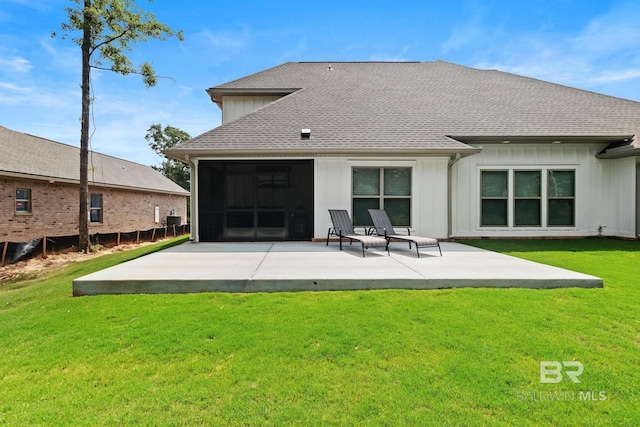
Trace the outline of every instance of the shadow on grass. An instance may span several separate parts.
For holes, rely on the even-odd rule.
[[[455,240],[459,243],[494,251],[499,252],[585,252],[610,251],[640,251],[640,240],[626,240],[611,238],[592,238],[570,239],[540,239],[530,238],[528,239],[483,239]]]

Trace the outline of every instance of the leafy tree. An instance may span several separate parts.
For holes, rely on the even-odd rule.
[[[151,64],[145,61],[137,66],[132,63],[127,56],[134,44],[152,39],[166,40],[169,36],[183,40],[182,31],[175,31],[157,21],[153,14],[143,10],[135,4],[135,0],[70,0],[74,5],[65,8],[69,20],[61,25],[63,39],[67,38],[70,34],[80,32],[79,36],[70,39],[81,48],[82,58],[81,86],[82,96],[80,151],[79,232],[79,250],[90,250],[88,207],[88,155],[91,100],[90,84],[91,80],[91,69],[109,70],[122,75],[139,74],[147,87],[155,86],[158,78]]]
[[[190,190],[190,170],[188,164],[174,159],[167,158],[164,154],[164,150],[168,149],[191,138],[189,134],[177,128],[168,125],[163,128],[161,124],[155,124],[150,126],[145,137],[150,147],[158,154],[165,157],[165,159],[160,166],[151,166],[156,170],[186,190]]]

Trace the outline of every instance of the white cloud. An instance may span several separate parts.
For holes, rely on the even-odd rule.
[[[81,52],[79,47],[68,40],[62,41],[59,39],[53,39],[49,37],[43,37],[38,40],[38,42],[41,48],[50,56],[50,64],[66,72],[70,70],[78,70],[81,66]]]
[[[639,68],[622,70],[610,70],[599,73],[597,73],[589,79],[590,81],[597,84],[607,83],[622,82],[624,81],[640,79],[640,66]]]
[[[509,39],[502,39],[501,49],[487,49],[487,55],[473,66],[480,68],[496,69],[564,84],[602,91],[610,84],[615,83],[631,82],[640,79],[640,28],[637,24],[637,17],[640,13],[640,5],[626,4],[614,8],[602,15],[594,18],[579,31],[572,33],[548,32],[509,34]],[[625,96],[635,93],[636,98],[640,93],[636,88],[629,91],[618,91]]]
[[[17,85],[12,83],[0,81],[0,90],[5,90],[4,95],[8,95],[9,93],[16,94],[23,94],[27,95],[32,93],[32,89]]]
[[[28,7],[41,12],[45,12],[49,10],[59,2],[56,0],[36,0],[38,1],[30,0],[0,0],[0,4],[5,3],[11,3],[20,5]]]
[[[214,32],[208,29],[206,29],[197,34],[197,36],[203,39],[212,47],[223,50],[232,50],[243,49],[250,45],[251,41],[251,36],[249,32],[245,27],[240,31],[233,32],[231,31],[224,31]]]
[[[0,69],[4,69],[6,71],[20,73],[28,73],[33,67],[30,62],[30,61],[26,59],[19,56],[11,56],[7,57],[0,57]]]
[[[451,51],[466,48],[477,44],[486,39],[489,33],[483,23],[484,13],[482,9],[475,1],[468,5],[469,18],[455,25],[451,34],[447,40],[442,44],[441,48],[445,53]]]

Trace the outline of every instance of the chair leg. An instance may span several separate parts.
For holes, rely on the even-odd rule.
[[[331,228],[329,228],[328,231],[326,243],[327,247],[328,245],[331,232]]]
[[[365,256],[365,245],[366,244],[362,243],[362,249],[363,259]]]
[[[339,243],[340,251],[342,251],[342,235],[340,235],[339,238]]]
[[[438,246],[437,246],[440,253],[440,256],[442,256],[442,253],[441,248],[438,242]]]
[[[415,245],[416,247],[417,257],[420,258],[419,247],[417,243]]]

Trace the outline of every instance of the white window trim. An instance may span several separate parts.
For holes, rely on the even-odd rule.
[[[102,193],[90,193],[89,198],[89,207],[88,211],[89,217],[89,224],[92,225],[96,225],[103,224],[104,220],[104,198]],[[91,203],[91,199],[93,195],[97,195],[100,196],[100,206],[98,207],[92,207]],[[93,210],[98,210],[100,214],[99,217],[99,221],[92,221],[91,218],[91,214]]]
[[[31,188],[20,187],[15,189],[14,213],[18,215],[27,215],[32,214],[33,208],[32,203],[33,203],[32,199],[33,197]],[[18,199],[17,194],[18,190],[26,190],[28,193],[28,199]],[[23,211],[17,209],[18,202],[26,202],[28,209]]]
[[[386,168],[411,168],[411,193],[409,197],[410,201],[410,221],[411,225],[402,227],[408,227],[411,229],[414,225],[416,214],[414,211],[416,205],[415,201],[416,183],[416,177],[417,161],[397,161],[363,160],[356,161],[348,161],[349,179],[349,210],[352,210],[354,196],[353,191],[353,168],[376,168],[380,170]],[[383,194],[376,197],[384,198]],[[350,213],[353,219],[353,212]],[[397,196],[402,198],[407,196]],[[383,181],[381,181],[381,185],[383,185]]]
[[[577,230],[577,220],[578,196],[577,192],[579,177],[579,165],[551,165],[521,165],[515,166],[511,165],[507,166],[503,165],[477,165],[476,175],[478,184],[477,187],[477,206],[476,213],[477,229],[481,231],[530,231],[565,230]],[[541,171],[541,226],[514,226],[515,214],[514,210],[515,202],[515,171]],[[508,171],[508,179],[507,216],[507,226],[483,226],[481,223],[482,201],[482,171]],[[549,201],[548,190],[548,174],[549,170],[558,171],[574,171],[574,224],[570,226],[556,225],[548,225],[548,205]]]

